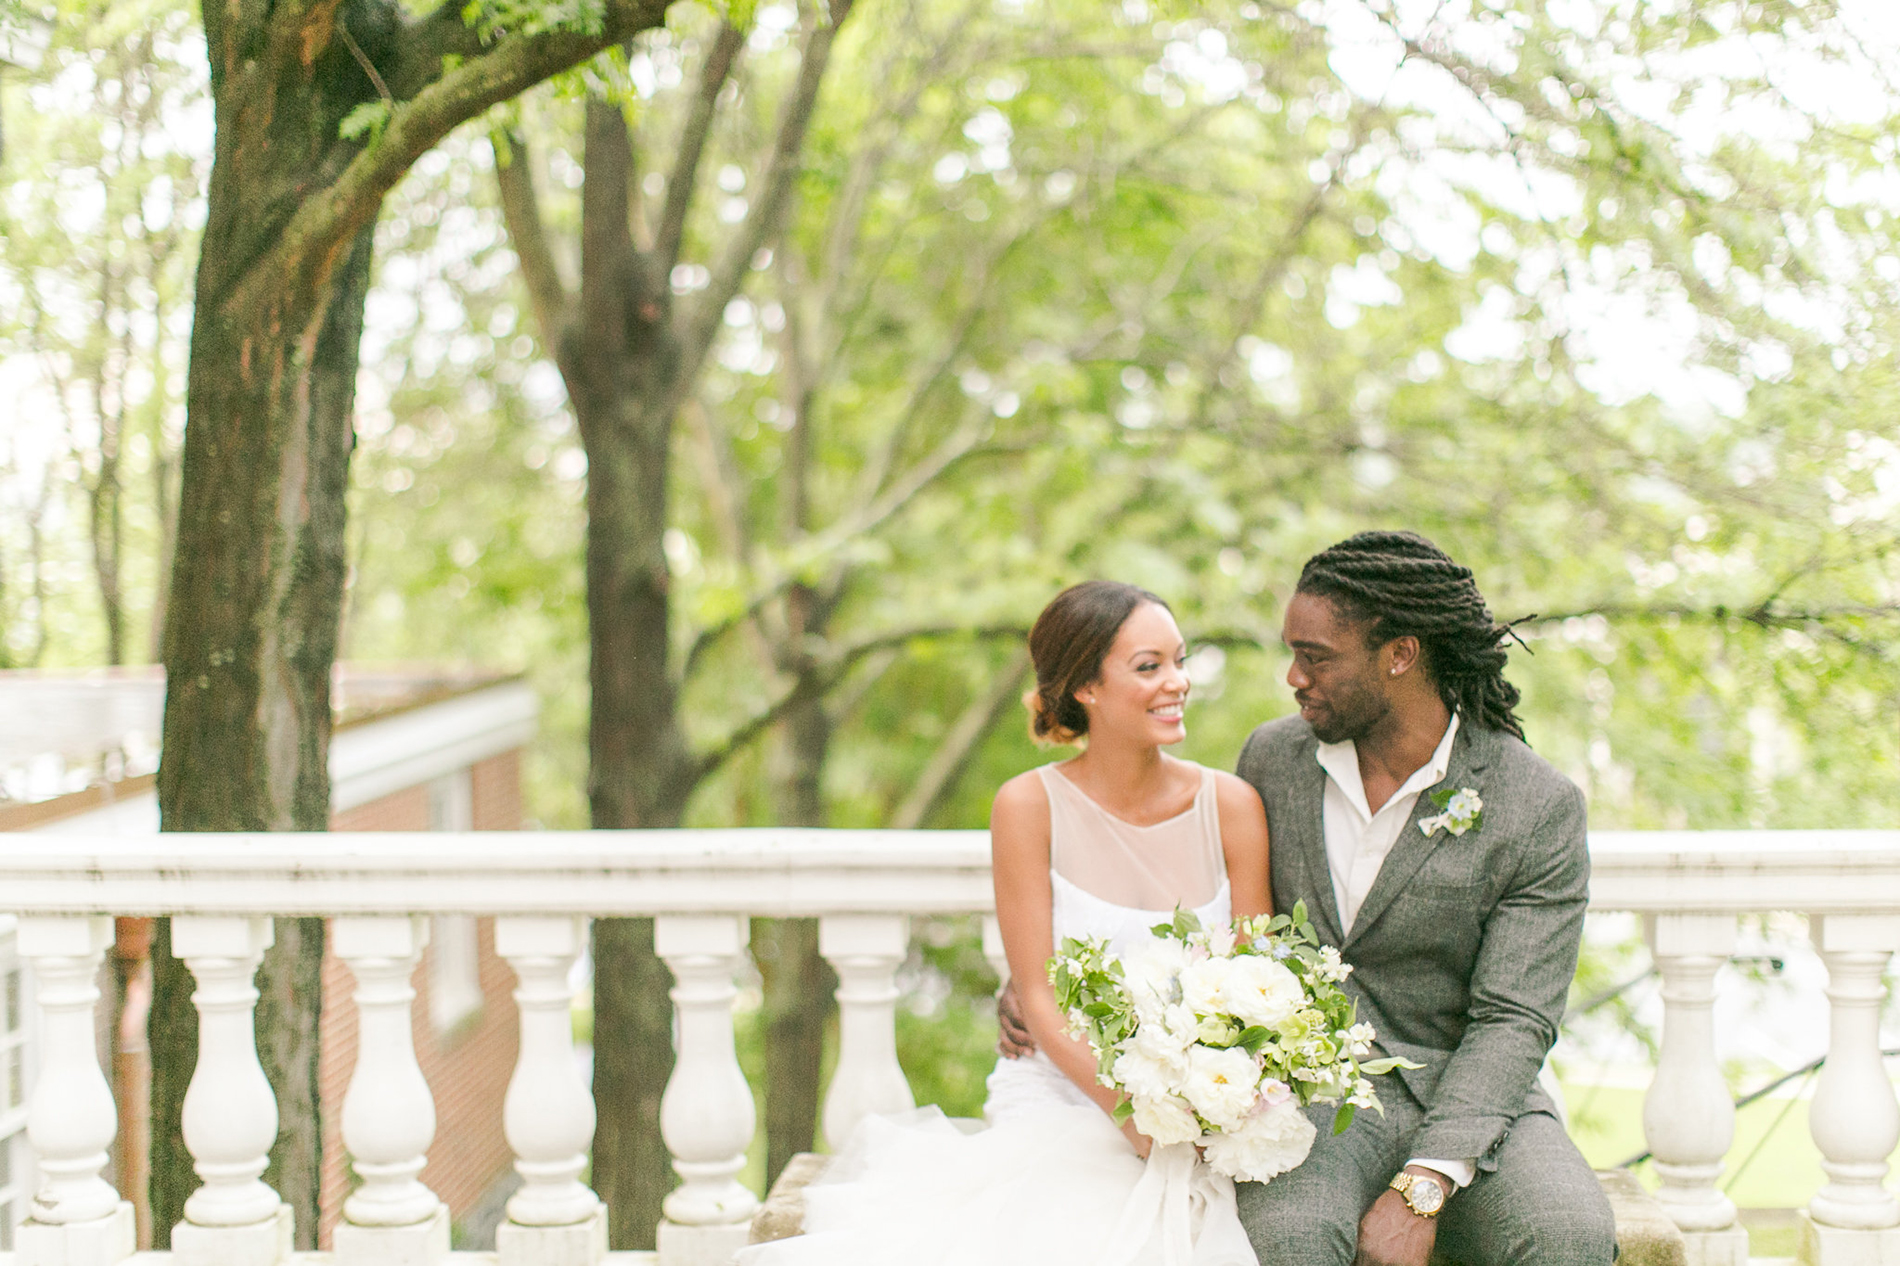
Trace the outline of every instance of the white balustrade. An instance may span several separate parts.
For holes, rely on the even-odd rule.
[[[736,970],[747,940],[746,919],[730,915],[663,916],[655,921],[655,947],[676,979],[671,994],[677,1013],[676,1063],[661,1100],[661,1133],[683,1185],[666,1197],[658,1239],[661,1266],[718,1266],[745,1244],[758,1197],[737,1180],[757,1124],[751,1092],[736,1058],[732,1022]]]
[[[515,916],[495,921],[495,950],[512,965],[519,982],[514,994],[520,1022],[519,1056],[504,1101],[504,1129],[524,1186],[507,1203],[508,1221],[497,1229],[497,1249],[502,1266],[594,1266],[607,1252],[606,1210],[593,1191],[579,1181],[596,1126],[595,1107],[574,1058],[569,975],[586,938],[581,918],[540,918]]]
[[[1831,915],[1810,918],[1810,937],[1828,969],[1831,1018],[1828,1057],[1821,1071],[1810,1106],[1810,1127],[1828,1182],[1811,1200],[1803,1230],[1811,1261],[1823,1266],[1900,1262],[1900,1232],[1872,1237],[1885,1251],[1871,1258],[1864,1250],[1870,1238],[1865,1233],[1900,1227],[1900,1204],[1884,1185],[1889,1158],[1900,1139],[1900,1107],[1880,1053],[1879,1018],[1886,992],[1883,977],[1893,952],[1900,947],[1900,915]]]
[[[825,1135],[833,1148],[841,1147],[859,1121],[868,1115],[900,1112],[914,1107],[914,1099],[897,1058],[895,1040],[896,973],[908,949],[908,919],[901,915],[829,915],[820,922],[820,952],[837,973],[840,1041],[837,1065],[825,1100],[823,1119]]]
[[[1693,1256],[1698,1263],[1747,1266],[1747,1233],[1737,1224],[1735,1205],[1716,1185],[1734,1132],[1735,1113],[1729,1089],[1716,1061],[1712,1020],[1713,978],[1733,950],[1737,922],[1733,914],[1663,914],[1652,917],[1649,929],[1653,957],[1662,982],[1663,1032],[1655,1075],[1644,1102],[1644,1128],[1661,1184],[1656,1198],[1694,1245]]]
[[[182,1106],[182,1132],[203,1184],[184,1204],[184,1220],[172,1230],[173,1249],[180,1262],[208,1266],[273,1266],[289,1254],[293,1219],[289,1207],[261,1180],[278,1127],[277,1104],[258,1057],[255,1039],[256,972],[274,936],[269,918],[180,916],[171,921],[172,952],[185,962],[197,985],[192,998],[199,1015],[199,1047],[197,1063]]]
[[[41,1071],[28,1107],[27,1133],[39,1159],[41,1180],[30,1205],[30,1220],[18,1230],[18,1266],[109,1266],[130,1256],[137,1244],[132,1209],[101,1176],[117,1126],[116,1108],[101,1067],[92,1013],[100,994],[96,983],[105,950],[112,940],[112,919],[94,916],[21,918],[17,934],[18,951],[31,962],[37,980],[42,1050]]]
[[[738,831],[166,835],[147,839],[0,837],[0,912],[21,914],[19,944],[37,982],[39,1052],[27,1128],[41,1167],[39,1190],[8,1266],[117,1266],[133,1251],[132,1215],[101,1178],[116,1121],[95,1045],[96,978],[114,914],[172,915],[174,947],[196,978],[200,1058],[185,1104],[185,1140],[203,1180],[173,1233],[172,1266],[278,1266],[289,1256],[290,1212],[261,1179],[278,1116],[255,1051],[255,975],[275,915],[331,917],[334,947],[355,974],[360,1056],[343,1109],[344,1142],[363,1180],[335,1233],[337,1266],[433,1266],[447,1250],[447,1211],[419,1177],[436,1127],[432,1097],[415,1060],[412,979],[429,915],[496,914],[496,949],[516,970],[521,1051],[501,1114],[522,1183],[497,1234],[498,1266],[605,1266],[605,1210],[581,1180],[595,1112],[572,1058],[568,981],[587,917],[656,916],[656,946],[676,977],[677,1063],[661,1106],[661,1132],[683,1184],[664,1203],[661,1266],[721,1266],[744,1240],[758,1199],[737,1180],[755,1128],[752,1098],[734,1054],[732,1014],[748,916],[821,917],[820,951],[838,972],[841,1050],[822,1116],[827,1137],[840,1143],[866,1114],[900,1111],[912,1103],[895,1051],[896,973],[905,957],[909,915],[984,915],[983,951],[1002,978],[1009,974],[993,913],[986,832]],[[1886,1187],[1886,1158],[1900,1138],[1900,1113],[1878,1051],[1883,972],[1900,946],[1900,831],[1792,832],[1593,833],[1591,908],[1644,914],[1663,986],[1663,1042],[1643,1116],[1666,1209],[1686,1234],[1689,1266],[1740,1266],[1747,1240],[1718,1184],[1735,1129],[1729,1089],[1717,1064],[1712,1004],[1717,973],[1732,951],[1739,912],[1805,910],[1829,976],[1831,1048],[1811,1106],[1811,1127],[1828,1180],[1803,1219],[1804,1266],[1900,1266],[1900,1205]]]
[[[341,1122],[344,1143],[362,1185],[344,1202],[344,1221],[333,1234],[339,1260],[378,1263],[394,1260],[412,1266],[442,1259],[449,1251],[448,1212],[438,1197],[418,1179],[437,1126],[432,1095],[417,1061],[413,1037],[414,975],[427,939],[427,919],[415,915],[336,918],[332,925],[332,945],[356,979],[354,999],[358,1015],[358,1058],[344,1098]]]

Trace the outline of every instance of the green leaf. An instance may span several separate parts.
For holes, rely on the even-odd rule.
[[[1354,1120],[1357,1108],[1353,1104],[1345,1103],[1338,1108],[1333,1122],[1332,1133],[1336,1136],[1344,1133]]]
[[[1243,1030],[1234,1041],[1234,1045],[1245,1049],[1251,1054],[1257,1052],[1272,1036],[1271,1031],[1264,1026],[1254,1025]]]
[[[339,124],[338,133],[344,139],[356,139],[367,132],[370,144],[379,140],[391,116],[391,108],[387,101],[380,99],[359,104],[351,110]]]
[[[1122,1097],[1111,1111],[1111,1119],[1118,1125],[1123,1123],[1132,1117],[1134,1111],[1132,1100],[1127,1097]]]
[[[1399,1057],[1392,1057],[1359,1064],[1359,1070],[1366,1075],[1381,1075],[1391,1072],[1394,1068],[1416,1069],[1425,1067],[1425,1065]]]

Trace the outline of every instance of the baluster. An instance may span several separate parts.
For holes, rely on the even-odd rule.
[[[1829,1181],[1813,1197],[1803,1220],[1804,1260],[1819,1264],[1900,1261],[1900,1231],[1900,1205],[1884,1185],[1889,1157],[1900,1140],[1900,1110],[1880,1052],[1879,1018],[1886,992],[1882,978],[1892,954],[1900,945],[1900,917],[1881,915],[1832,915],[1810,917],[1810,938],[1829,969],[1830,1046],[1810,1106],[1810,1128]]]
[[[594,1266],[608,1252],[606,1211],[594,1192],[579,1181],[596,1128],[595,1107],[574,1059],[569,975],[585,936],[582,919],[554,917],[500,917],[495,922],[496,951],[511,964],[520,982],[514,993],[520,1024],[519,1055],[504,1102],[504,1129],[524,1185],[507,1203],[508,1221],[498,1227],[496,1245],[501,1266]]]
[[[39,1158],[40,1184],[30,1206],[30,1219],[18,1227],[16,1266],[110,1266],[131,1256],[137,1245],[132,1208],[101,1176],[118,1123],[114,1102],[100,1065],[93,1011],[100,994],[96,979],[113,931],[110,918],[30,916],[18,920],[18,951],[32,963],[41,1018],[41,1065],[28,1108],[27,1135]]]
[[[738,1063],[733,1041],[732,1012],[735,968],[746,941],[746,921],[732,916],[669,916],[656,919],[655,946],[677,981],[671,993],[677,1018],[676,1061],[660,1104],[661,1133],[683,1184],[665,1199],[658,1241],[661,1266],[723,1263],[745,1243],[758,1198],[736,1180],[757,1123],[751,1092]]]
[[[261,917],[177,917],[172,919],[172,951],[185,962],[197,985],[192,997],[199,1015],[199,1053],[182,1107],[182,1132],[203,1185],[185,1202],[184,1220],[172,1230],[172,1249],[180,1262],[214,1266],[273,1266],[290,1254],[293,1212],[261,1178],[278,1131],[278,1114],[273,1091],[259,1062],[255,1040],[256,972],[274,936],[271,920]]]
[[[344,1202],[344,1221],[334,1229],[334,1244],[339,1262],[400,1262],[407,1266],[440,1260],[449,1252],[449,1221],[443,1203],[419,1179],[437,1122],[431,1092],[417,1062],[413,1037],[413,976],[427,940],[427,921],[418,916],[359,916],[333,919],[334,950],[354,974],[358,1029],[357,1060],[344,1099],[341,1123],[344,1143],[362,1185]]]
[[[908,918],[900,915],[837,915],[825,917],[820,924],[820,951],[836,971],[840,982],[836,993],[840,1014],[840,1048],[838,1061],[826,1098],[822,1122],[831,1147],[840,1148],[863,1116],[905,1111],[915,1104],[897,1057],[895,1042],[896,972],[908,950]]]
[[[1715,1057],[1712,1009],[1714,976],[1732,952],[1737,922],[1732,914],[1665,914],[1651,917],[1648,928],[1654,961],[1661,977],[1664,1014],[1662,1042],[1654,1078],[1644,1101],[1644,1129],[1662,1185],[1655,1195],[1690,1242],[1690,1259],[1706,1266],[1747,1266],[1747,1232],[1737,1224],[1735,1206],[1715,1185],[1734,1134],[1734,1107]]]

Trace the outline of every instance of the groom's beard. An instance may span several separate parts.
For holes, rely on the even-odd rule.
[[[1389,712],[1391,706],[1374,691],[1355,690],[1330,698],[1321,704],[1319,714],[1309,723],[1315,736],[1323,743],[1332,744],[1351,740],[1355,742],[1365,737]]]

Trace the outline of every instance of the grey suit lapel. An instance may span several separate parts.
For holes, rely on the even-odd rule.
[[[1483,794],[1482,772],[1492,763],[1498,748],[1497,733],[1465,720],[1456,735],[1446,778],[1421,791],[1412,812],[1362,904],[1344,943],[1349,946],[1363,938],[1428,858],[1451,836],[1444,829],[1427,838],[1417,825],[1421,818],[1435,815],[1439,810],[1430,797],[1433,791],[1446,786],[1459,789],[1469,787]]]
[[[1326,773],[1317,760],[1317,740],[1310,736],[1301,744],[1290,775],[1290,803],[1294,811],[1294,820],[1287,839],[1273,841],[1273,846],[1291,850],[1296,875],[1295,896],[1305,895],[1308,916],[1323,944],[1341,945],[1344,939],[1324,841],[1323,813]]]

